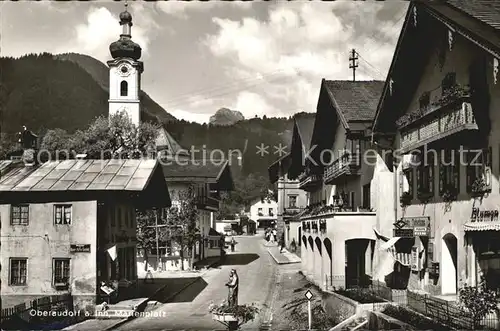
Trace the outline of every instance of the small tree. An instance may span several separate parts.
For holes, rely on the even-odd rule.
[[[167,235],[168,230],[164,227],[155,228],[156,222],[156,218],[158,218],[158,225],[164,224],[164,220],[159,217],[160,210],[146,209],[148,210],[137,210],[136,215],[137,231],[136,229],[137,248],[143,250],[144,254],[145,263],[144,270],[147,271],[148,267],[148,263],[149,251],[157,248],[157,235],[159,240],[163,240]]]
[[[150,150],[155,148],[155,142],[158,132],[158,126],[151,123],[141,123],[138,127],[133,124],[126,113],[122,112],[109,117],[105,116],[96,118],[85,130],[80,130],[70,134],[60,129],[48,130],[41,143],[41,148],[49,152],[53,156],[57,155],[60,157],[65,155],[70,158],[77,154],[87,154],[87,158],[92,159],[109,159],[113,158],[136,159],[140,158],[147,154]]]
[[[187,190],[179,192],[177,196],[172,197],[173,203],[167,215],[167,223],[171,231],[171,237],[180,247],[181,270],[184,270],[184,250],[187,249],[188,253],[189,268],[192,269],[193,265],[193,253],[194,246],[199,239],[200,241],[200,233],[197,227],[197,222],[198,214],[196,197],[193,186],[189,186]]]
[[[498,310],[497,306],[498,300],[496,294],[493,290],[487,288],[485,279],[482,277],[480,284],[476,287],[465,284],[460,290],[459,294],[461,307],[464,312],[472,317],[474,325],[474,329],[480,328],[481,326],[482,319],[489,314]]]

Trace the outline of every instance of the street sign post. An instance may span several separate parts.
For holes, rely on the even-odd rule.
[[[305,296],[308,301],[308,330],[311,330],[312,324],[312,319],[311,304],[311,300],[313,297],[313,295],[311,291],[309,290],[307,290],[305,294]]]

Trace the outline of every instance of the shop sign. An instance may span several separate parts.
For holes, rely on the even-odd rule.
[[[491,222],[498,221],[499,215],[499,211],[497,210],[486,210],[480,211],[479,208],[472,208],[472,212],[470,221],[473,222]]]
[[[91,251],[91,245],[89,244],[71,244],[70,247],[70,252],[73,253],[90,253]]]
[[[395,228],[394,231],[394,236],[399,237],[429,236],[430,232],[430,217],[424,216],[417,217],[409,217],[403,218],[394,223]]]

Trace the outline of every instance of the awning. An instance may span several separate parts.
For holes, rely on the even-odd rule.
[[[500,231],[500,223],[496,222],[471,222],[464,224],[464,231]]]
[[[397,252],[395,245],[401,238],[402,237],[392,237],[394,238],[390,238],[386,241],[380,246],[380,250],[385,250],[389,251],[394,258],[394,259],[400,263],[405,266],[410,266],[411,264],[411,253],[409,253]]]

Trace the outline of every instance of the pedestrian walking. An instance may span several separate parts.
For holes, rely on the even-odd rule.
[[[235,246],[236,242],[234,238],[235,237],[232,237],[230,245],[231,245],[231,251],[234,252],[235,250]]]
[[[280,239],[279,246],[280,244],[280,253],[282,253],[282,252],[285,247],[285,240],[284,235],[283,233]]]

